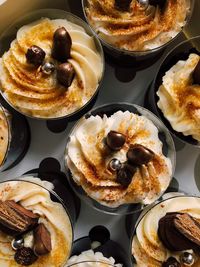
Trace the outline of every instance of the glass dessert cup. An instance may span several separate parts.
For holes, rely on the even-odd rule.
[[[82,267],[91,266],[106,267],[115,267],[119,265],[114,265],[101,261],[84,261],[82,262],[71,264],[65,266],[68,267]]]
[[[163,82],[163,78],[166,74],[177,62],[181,60],[185,61],[189,59],[189,54],[194,53],[200,56],[200,36],[196,36],[198,37],[195,37],[185,41],[178,45],[173,49],[169,52],[162,62],[160,66],[153,82],[148,93],[147,99],[148,105],[149,108],[159,117],[169,130],[173,136],[177,138],[183,142],[187,144],[193,145],[197,147],[200,147],[200,143],[190,135],[185,135],[181,132],[179,132],[172,128],[172,126],[168,119],[165,116],[162,111],[158,106],[159,97],[158,97],[157,93],[159,88],[162,84]],[[179,107],[175,108],[179,109]]]
[[[99,36],[99,34],[90,21],[87,14],[86,9],[89,5],[89,1],[87,0],[82,0],[82,7],[84,14],[86,20],[96,35],[100,40],[106,52],[110,55],[115,59],[119,60],[124,60],[124,61],[128,60],[133,62],[140,62],[147,61],[154,58],[158,59],[162,54],[167,46],[171,44],[176,39],[181,35],[182,31],[188,23],[191,17],[193,11],[194,3],[195,0],[191,0],[190,3],[190,7],[187,13],[187,15],[185,19],[185,24],[179,32],[174,36],[164,43],[156,47],[146,49],[146,50],[142,51],[138,49],[133,51],[133,50],[124,49],[116,46],[116,45],[110,43],[101,36]],[[104,21],[102,22],[100,17],[98,22],[98,18],[97,20],[97,24],[99,21],[99,27],[101,27]],[[111,26],[113,26],[112,23]]]
[[[72,137],[79,127],[90,117],[99,115],[101,118],[105,113],[108,118],[112,115],[119,111],[123,112],[128,111],[131,113],[144,117],[149,120],[154,124],[156,131],[158,131],[158,138],[162,145],[162,152],[163,156],[168,158],[171,163],[171,174],[169,180],[169,184],[172,178],[175,168],[175,149],[172,137],[167,129],[159,119],[149,111],[142,107],[133,104],[125,103],[114,103],[110,104],[107,104],[96,108],[92,110],[80,119],[74,127],[68,137],[67,142],[65,153],[65,163],[67,174],[68,180],[71,186],[77,195],[89,205],[98,210],[105,212],[105,213],[117,215],[118,214],[128,214],[138,212],[142,210],[146,205],[142,201],[134,203],[129,200],[129,202],[121,204],[119,201],[117,205],[113,206],[108,204],[104,204],[105,202],[100,201],[94,199],[94,195],[93,197],[83,189],[82,185],[78,185],[78,183],[74,181],[71,170],[70,169],[72,165],[68,166],[70,162],[68,162],[69,158],[69,147]],[[164,192],[168,188],[166,188],[161,192],[155,195],[157,200]]]
[[[177,250],[167,249],[159,237],[158,229],[156,233],[154,228],[159,229],[158,225],[157,220],[159,221],[165,217],[167,212],[175,213],[184,214],[188,212],[192,217],[195,213],[198,216],[197,208],[194,208],[194,211],[189,203],[193,201],[197,204],[199,202],[200,198],[197,196],[188,195],[184,193],[173,193],[175,192],[164,194],[160,200],[143,210],[138,219],[135,225],[134,230],[130,239],[130,247],[129,251],[132,259],[133,266],[137,267],[137,263],[141,264],[145,264],[147,258],[149,264],[154,264],[156,266],[169,266],[167,265],[161,265],[172,257],[182,264],[177,266],[191,266],[197,267],[199,263],[199,258],[194,253],[191,249],[185,249]],[[144,222],[145,217],[150,220],[154,209],[156,209],[155,211],[154,220],[148,229],[152,235],[148,234],[149,253],[147,253],[141,240],[142,236],[138,238],[138,236],[140,233],[141,224],[146,227],[146,221]],[[152,247],[151,241],[156,240],[154,244],[155,251],[160,249],[163,250],[163,248],[167,251],[163,261],[159,261],[154,259],[154,252],[152,252]],[[190,258],[192,254],[192,258],[196,261],[192,264],[188,265],[186,263],[184,265],[181,259],[181,257],[185,252],[190,254],[189,256]],[[178,240],[174,237],[173,241],[174,243]],[[178,205],[178,201],[184,201]],[[186,203],[187,206],[184,210],[184,205]],[[159,258],[159,251],[157,251],[157,255]],[[159,247],[157,247],[158,242],[160,243]],[[160,206],[160,215],[158,210]],[[182,243],[179,241],[178,246]],[[138,256],[139,262],[136,261]],[[173,232],[171,229],[171,235]],[[151,240],[149,240],[150,236],[151,236]],[[143,261],[144,258],[144,263],[139,260]],[[152,256],[154,260],[151,259]]]
[[[54,191],[51,183],[44,181],[42,181],[38,178],[30,176],[21,176],[21,177],[6,181],[0,183],[1,199],[2,203],[6,203],[7,200],[15,202],[18,206],[30,211],[38,217],[36,223],[28,228],[27,227],[25,232],[17,232],[11,236],[9,240],[6,234],[8,232],[4,232],[4,242],[6,238],[8,250],[10,252],[9,259],[2,256],[0,260],[2,267],[5,261],[10,260],[11,262],[12,266],[24,266],[23,263],[16,264],[16,255],[20,249],[26,248],[31,249],[33,254],[37,256],[36,260],[30,266],[38,266],[37,263],[41,266],[48,266],[49,264],[53,264],[53,266],[64,266],[70,256],[73,242],[73,226],[70,215],[61,198]],[[41,237],[38,242],[38,237],[36,233],[37,229],[42,223],[45,227],[50,237],[51,248],[47,251],[43,252],[37,249],[44,247],[49,248],[47,241],[47,235],[42,231],[38,232]],[[14,242],[19,239],[21,242]],[[15,215],[11,216],[13,220]],[[6,227],[9,229],[9,223]],[[2,227],[0,233],[2,233],[3,229]],[[14,208],[17,212],[18,208]],[[15,256],[15,260],[11,257]],[[41,242],[42,239],[43,245]],[[18,214],[20,218],[19,212]],[[19,245],[19,243],[23,244]],[[23,217],[23,211],[22,212]]]
[[[12,96],[9,96],[2,92],[1,91],[2,95],[8,103],[10,105],[20,113],[26,116],[31,118],[45,120],[43,119],[51,120],[55,120],[67,118],[72,118],[80,112],[85,110],[95,99],[99,90],[103,78],[105,65],[104,60],[104,55],[102,47],[100,41],[95,36],[88,25],[83,20],[76,16],[68,12],[62,10],[56,9],[41,9],[28,14],[13,23],[0,37],[0,56],[4,55],[4,52],[9,50],[11,43],[16,37],[17,32],[25,25],[27,25],[43,18],[47,18],[51,20],[57,20],[57,19],[69,21],[70,25],[72,25],[81,31],[84,30],[86,34],[85,33],[83,37],[86,35],[85,39],[79,36],[72,37],[72,42],[72,46],[80,45],[76,40],[74,45],[73,38],[80,38],[81,42],[86,42],[85,40],[88,38],[86,45],[84,43],[86,51],[82,50],[79,51],[77,47],[75,51],[73,47],[72,48],[72,52],[77,51],[76,55],[77,57],[78,52],[81,58],[87,58],[87,55],[83,54],[90,50],[91,51],[87,53],[95,54],[91,56],[98,56],[99,72],[99,76],[97,81],[95,75],[95,86],[91,87],[86,85],[91,81],[86,80],[87,84],[82,80],[85,74],[85,65],[77,65],[77,69],[74,70],[76,74],[73,78],[71,87],[75,88],[80,91],[78,84],[82,86],[81,88],[85,86],[84,93],[80,96],[84,99],[83,103],[77,96],[78,91],[70,93],[67,97],[70,98],[68,106],[65,107],[65,110],[59,111],[64,104],[64,103],[56,108],[56,110],[54,105],[52,111],[50,109],[50,112],[45,110],[49,104],[56,104],[56,101],[60,101],[55,89],[62,90],[62,94],[68,95],[63,91],[62,83],[57,81],[58,79],[58,66],[61,66],[60,62],[54,59],[46,53],[45,58],[42,64],[44,65],[49,62],[53,62],[54,66],[50,74],[45,73],[46,70],[42,70],[42,65],[39,66],[38,70],[41,76],[38,78],[44,89],[48,82],[46,78],[55,81],[50,85],[48,84],[49,87],[56,85],[50,93],[51,94],[55,94],[55,99],[53,95],[49,100],[44,98],[43,91],[40,96],[34,95],[33,98],[34,101],[41,101],[35,106],[31,109],[27,106],[20,106],[18,102],[13,102]],[[32,99],[29,94],[33,89],[32,93],[35,92],[33,88],[25,87],[28,88],[25,95],[22,94],[24,101],[28,101]],[[54,22],[58,29],[63,22]],[[25,56],[26,52],[23,52],[24,62],[26,62],[26,69],[28,64],[27,64]],[[89,65],[89,69],[95,72],[95,67]],[[44,109],[42,109],[37,105],[41,102]],[[80,76],[80,82],[77,84],[78,76]],[[83,72],[81,74],[76,70],[78,69]],[[94,61],[90,60],[90,65],[94,63]],[[30,86],[30,84],[26,85],[28,81],[24,81],[26,82],[25,86]],[[95,47],[91,49],[88,43],[93,47]],[[42,116],[38,113],[41,110]],[[75,31],[73,29],[72,31],[77,32],[76,28]],[[28,73],[28,75],[32,75],[32,73]],[[19,95],[15,95],[18,97],[21,93],[20,91]],[[32,102],[31,105],[34,104],[36,102]],[[25,70],[26,74],[27,76],[27,70]],[[36,110],[33,112],[30,110]],[[74,58],[69,58],[74,60]],[[36,93],[38,93],[37,88]]]
[[[0,116],[1,132],[1,140],[0,153],[2,153],[1,157],[0,168],[0,172],[7,170],[13,167],[21,161],[25,155],[28,149],[30,141],[30,131],[28,123],[25,117],[14,110],[0,99],[0,112],[1,118]]]

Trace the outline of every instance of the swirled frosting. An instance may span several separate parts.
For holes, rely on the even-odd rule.
[[[190,54],[186,61],[182,60],[178,61],[171,69],[166,72],[162,80],[162,85],[158,88],[157,94],[159,98],[158,105],[165,117],[170,123],[172,127],[175,131],[183,133],[186,136],[190,135],[196,140],[200,141],[200,85],[196,84],[193,84],[192,74],[195,68],[199,61],[200,57],[196,54]]]
[[[0,166],[1,166],[5,158],[8,146],[9,139],[9,135],[8,124],[4,111],[3,111],[0,106]]]
[[[163,191],[168,187],[172,172],[172,168],[171,161],[162,154],[162,143],[158,137],[158,131],[154,124],[146,117],[137,115],[127,111],[126,112],[118,111],[108,118],[105,114],[103,117],[98,116],[92,116],[82,121],[74,130],[70,137],[66,152],[66,161],[68,166],[71,171],[73,180],[86,191],[89,196],[104,205],[111,207],[117,207],[122,204],[131,203],[144,203],[146,204],[154,202]],[[155,154],[154,159],[146,165],[143,165],[137,169],[129,186],[126,188],[116,181],[116,173],[109,172],[108,163],[111,159],[115,158],[119,159],[122,163],[126,161],[126,154],[131,144],[140,144],[152,150]],[[118,151],[112,153],[106,152],[104,139],[111,130],[119,132],[123,134],[127,137],[126,144]]]
[[[71,251],[72,237],[72,229],[70,221],[68,216],[62,205],[58,202],[54,202],[51,200],[49,191],[48,191],[39,185],[45,186],[40,179],[28,177],[22,177],[32,182],[18,181],[12,181],[0,183],[0,199],[3,201],[9,200],[13,200],[21,205],[27,209],[40,216],[39,222],[43,223],[46,227],[50,233],[51,237],[52,246],[52,250],[49,254],[39,257],[36,262],[30,266],[37,267],[63,267],[69,257]],[[2,232],[0,232],[0,266],[9,267],[14,267],[20,266],[15,262],[14,257],[15,252],[11,246],[12,237],[6,235]]]
[[[159,220],[163,217],[169,212],[176,212],[187,213],[196,218],[200,221],[200,198],[192,197],[179,196],[172,198],[168,199],[158,204],[152,208],[148,211],[138,224],[136,229],[136,233],[133,239],[132,246],[132,251],[137,263],[133,266],[138,267],[161,267],[163,262],[165,262],[170,256],[174,257],[178,259],[181,252],[174,253],[166,249],[159,239],[158,234],[158,226]],[[194,267],[200,266],[200,259],[197,254],[195,264],[191,265]],[[181,265],[182,267],[186,265]]]
[[[86,13],[90,23],[98,33],[100,37],[115,47],[131,51],[140,51],[152,49],[161,46],[177,35],[181,30],[185,23],[188,10],[190,5],[188,0],[166,0],[165,6],[161,9],[158,5],[156,6],[149,5],[147,9],[145,9],[135,0],[131,2],[129,11],[124,12],[115,8],[115,0],[88,0],[88,5],[86,8]]]
[[[95,93],[102,75],[103,63],[95,44],[94,39],[85,32],[84,28],[69,21],[62,19],[52,20],[45,18],[20,28],[17,33],[16,39],[11,43],[10,48],[0,59],[0,80],[1,90],[6,99],[16,108],[26,114],[36,117],[44,118],[61,117],[70,114],[74,112],[86,104],[92,97]],[[56,77],[56,72],[48,76],[44,74],[36,68],[27,63],[26,56],[27,49],[34,45],[41,47],[46,53],[45,61],[53,62],[55,65],[59,63],[52,59],[51,55],[53,40],[53,33],[60,27],[65,27],[72,39],[72,45],[69,62],[72,64],[75,70],[75,76],[70,87],[66,88],[58,83]]]
[[[73,265],[73,267],[91,267],[89,266],[96,267],[109,267],[113,266],[118,267],[122,267],[122,265],[120,264],[115,264],[115,262],[114,258],[111,257],[109,258],[104,257],[102,253],[100,252],[96,252],[95,254],[93,250],[83,251],[80,255],[77,256],[75,255],[70,258],[67,263],[66,267],[69,266]]]

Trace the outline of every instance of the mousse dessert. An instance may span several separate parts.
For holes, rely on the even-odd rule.
[[[132,253],[136,261],[134,265],[136,267],[184,267],[189,266],[196,267],[200,267],[200,198],[187,196],[176,196],[159,203],[150,209],[142,218],[139,222],[136,228],[136,232],[132,242]]]
[[[162,83],[159,88],[157,92],[159,99],[157,104],[164,116],[169,122],[174,130],[181,133],[186,136],[191,136],[200,143],[200,81],[200,56],[196,54],[191,53],[186,60],[180,60],[172,67],[167,71],[162,79]]]
[[[131,51],[145,51],[154,49],[159,47],[166,43],[177,35],[185,24],[190,7],[190,0],[122,0],[87,0],[86,3],[85,11],[88,21],[100,37],[109,44],[115,48]]]
[[[94,252],[93,250],[89,250],[83,252],[79,255],[72,256],[68,261],[66,267],[72,266],[75,267],[91,267],[89,266],[96,267],[111,267],[109,266],[121,267],[124,265],[120,264],[115,264],[115,262],[114,258],[110,257],[110,258],[103,257],[105,256],[100,252]]]
[[[92,98],[96,91],[102,78],[103,66],[103,60],[93,37],[88,34],[83,27],[71,22],[66,19],[59,19],[51,20],[47,18],[43,18],[20,28],[17,32],[15,41],[13,40],[8,51],[4,53],[0,61],[0,89],[3,95],[8,102],[19,111],[26,115],[39,118],[57,118],[69,115],[77,111],[87,103]]]
[[[70,255],[72,242],[72,227],[67,213],[61,204],[51,200],[49,191],[42,186],[49,184],[48,182],[43,182],[37,178],[27,177],[31,182],[17,180],[0,183],[0,266],[11,267],[28,266],[43,267],[63,267]]]
[[[9,141],[9,135],[8,122],[5,114],[3,109],[0,106],[0,168],[3,163],[5,159],[8,147]]]
[[[105,206],[112,208],[118,207],[123,204],[136,203],[149,204],[155,201],[167,188],[171,179],[172,171],[172,164],[169,158],[165,157],[162,152],[163,145],[158,136],[158,130],[152,122],[144,116],[137,115],[128,111],[118,111],[109,117],[105,114],[101,116],[97,115],[82,119],[72,132],[66,150],[66,164],[71,172],[71,179],[86,192],[88,196]]]

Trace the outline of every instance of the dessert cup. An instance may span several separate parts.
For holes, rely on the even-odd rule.
[[[87,107],[90,102],[95,98],[100,87],[104,71],[104,56],[102,47],[100,41],[96,38],[88,25],[78,17],[66,11],[55,9],[41,9],[28,14],[15,22],[0,36],[0,56],[2,57],[1,72],[3,73],[1,81],[1,91],[2,95],[9,104],[20,113],[32,118],[53,120],[71,117]],[[64,58],[64,52],[58,60],[58,53],[62,50],[57,48],[53,54],[55,41],[54,40],[55,32],[61,27],[66,28],[70,34],[69,39],[69,51],[68,58]],[[41,57],[38,62],[33,62],[31,56],[27,54],[35,45],[45,52],[39,54]],[[4,77],[11,82],[9,87]],[[66,70],[66,63],[71,68]],[[70,38],[72,41],[72,47],[70,44]],[[64,45],[68,44],[65,39]]]
[[[166,113],[167,106],[161,110],[158,106],[159,97],[158,96],[158,92],[160,87],[163,83],[163,78],[169,70],[177,64],[182,64],[188,61],[191,54],[200,55],[200,36],[198,36],[183,42],[175,47],[174,49],[169,52],[162,62],[160,66],[153,82],[148,93],[147,100],[147,104],[150,109],[159,117],[169,130],[172,134],[174,136],[179,139],[183,142],[189,144],[199,147],[199,141],[191,136],[193,135],[188,135],[185,131],[185,136],[182,131],[178,131],[172,127],[171,121],[164,116],[163,109]],[[174,114],[181,109],[177,105]],[[188,103],[187,99],[189,95],[184,98],[184,103]],[[185,114],[183,119],[176,123],[179,124],[185,118]],[[183,123],[183,129],[188,126],[184,126],[184,120]],[[193,70],[188,70],[192,74]],[[174,122],[176,122],[176,117],[174,117]],[[182,70],[186,70],[182,66]],[[179,71],[179,76],[182,73]],[[183,79],[183,73],[181,79]],[[186,74],[185,77],[189,77]],[[190,123],[189,119],[187,123]],[[178,63],[180,61],[182,63]],[[191,66],[193,66],[193,62],[192,64]],[[193,82],[189,82],[189,84]]]
[[[30,141],[30,131],[28,123],[25,117],[17,112],[7,105],[3,99],[0,99],[0,117],[1,139],[0,154],[1,152],[0,161],[0,172],[7,170],[13,167],[21,161],[26,153],[28,149]]]
[[[176,247],[177,246],[181,245],[181,241],[177,245],[175,237],[172,239],[176,248],[172,249],[167,249],[164,244],[160,239],[158,232],[158,228],[160,227],[160,222],[168,212],[172,214],[178,213],[179,214],[184,214],[188,212],[191,216],[196,217],[199,221],[198,208],[196,207],[193,208],[191,205],[196,205],[200,202],[200,198],[196,196],[185,195],[184,193],[169,193],[165,195],[164,194],[162,199],[155,204],[152,205],[143,210],[136,223],[130,241],[130,255],[132,256],[132,260],[133,266],[137,267],[137,264],[143,264],[144,266],[148,263],[152,266],[169,266],[163,264],[171,257],[175,258],[182,265],[176,265],[181,267],[184,266],[188,266],[183,264],[180,259],[182,254],[186,251],[193,255],[195,260],[194,264],[190,264],[189,266],[198,266],[200,261],[199,256],[192,254],[195,252],[190,249],[181,249]],[[148,236],[147,240],[148,244],[148,252],[146,249],[143,235]],[[153,222],[146,228],[147,224],[147,220],[152,219],[154,216]],[[145,227],[145,232],[141,233],[141,225]],[[171,228],[171,233],[173,236],[174,233]],[[167,234],[167,238],[166,243],[169,237]],[[151,248],[153,243],[154,249]],[[170,225],[169,221],[167,225]],[[181,233],[181,238],[183,238]],[[159,247],[156,245],[159,244]],[[155,213],[154,215],[153,210]]]
[[[124,12],[118,9],[115,10],[118,12],[122,12],[124,16],[121,16],[122,20],[121,24],[116,22],[118,18],[114,11],[111,17],[107,18],[105,17],[109,15],[107,10],[104,12],[101,5],[104,5],[104,3],[98,2],[92,3],[92,1],[86,0],[82,0],[82,6],[85,17],[86,20],[94,32],[101,41],[106,51],[114,58],[120,60],[128,60],[134,62],[146,61],[153,58],[157,56],[159,57],[167,46],[177,38],[181,34],[182,30],[188,22],[191,16],[193,10],[194,2],[193,0],[189,2],[190,9],[187,8],[186,15],[183,25],[175,34],[173,33],[171,37],[166,38],[166,36],[161,37],[157,37],[157,46],[156,43],[156,37],[152,38],[152,44],[148,45],[146,49],[134,48],[130,49],[125,47],[121,47],[121,44],[117,45],[116,46],[115,42],[121,42],[118,40],[123,39],[123,32],[126,28],[126,20],[130,19],[133,15],[128,17],[129,11],[127,10]],[[116,30],[118,26],[122,30],[122,35],[118,35],[113,37],[113,33],[108,34],[107,31],[110,32],[109,25],[110,22],[110,28]],[[142,26],[140,20],[141,18],[138,13],[134,22],[136,26],[133,28],[139,28],[138,25],[142,27],[145,23],[144,16],[143,19]],[[93,5],[95,21],[92,16],[92,14],[90,19],[87,13],[87,7],[89,11],[90,3],[92,7]],[[127,33],[128,39],[127,46],[132,42],[130,37]],[[144,14],[141,15],[142,7],[137,6],[139,12],[142,17]],[[113,43],[109,40],[104,39],[106,35],[106,38],[114,39],[116,41]],[[153,6],[147,8],[147,13],[155,12],[150,10]],[[111,0],[106,8],[111,9],[109,5],[114,4]],[[96,5],[99,7],[95,10],[94,5]],[[144,35],[148,34],[148,30],[146,30]],[[99,15],[102,11],[103,13],[102,17]],[[146,15],[147,19],[152,16]],[[160,22],[157,22],[157,25],[160,25]],[[102,30],[101,34],[100,36],[99,31]],[[96,30],[94,25],[96,22]],[[147,24],[152,24],[148,21]],[[180,12],[184,14],[184,11]],[[137,33],[138,36],[138,30]]]
[[[65,163],[68,180],[75,193],[88,204],[94,208],[110,214],[127,214],[137,212],[143,209],[145,205],[152,203],[162,195],[167,188],[173,175],[175,167],[175,150],[173,140],[169,132],[159,119],[150,112],[142,107],[133,104],[125,103],[114,103],[112,104],[107,104],[96,108],[92,110],[79,120],[70,133],[67,142],[65,154]],[[74,135],[81,126],[91,117],[99,120],[98,124],[101,124],[100,120],[106,114],[108,121],[115,117],[110,117],[117,112],[121,112],[116,115],[120,121],[123,119],[124,113],[137,118],[139,121],[144,118],[145,122],[148,120],[155,130],[155,137],[157,134],[157,141],[153,142],[154,144],[158,142],[160,145],[160,150],[159,155],[162,154],[163,158],[170,162],[162,165],[166,167],[165,172],[169,174],[163,178],[163,183],[161,191],[156,193],[156,195],[152,194],[152,198],[147,200],[148,197],[142,200],[140,199],[143,191],[138,185],[137,178],[136,180],[137,187],[133,186],[132,182],[127,186],[131,185],[131,187],[136,188],[129,196],[129,201],[126,201],[121,191],[127,190],[126,186],[124,187],[119,184],[120,191],[119,198],[115,201],[109,203],[110,197],[106,198],[106,192],[105,195],[105,200],[103,201],[97,198],[99,189],[99,185],[94,187],[95,196],[92,190],[88,190],[84,183],[76,182],[80,177],[79,173],[74,170],[74,162],[78,163],[80,161],[74,158],[74,155],[78,155],[81,153],[71,149],[74,143]],[[112,191],[113,189],[113,197],[116,193],[113,188],[110,192],[109,185],[103,187],[104,191],[106,187],[112,196]],[[94,136],[99,136],[98,132],[95,128],[91,128]],[[95,149],[94,150],[91,157],[95,157],[97,155]],[[107,166],[107,159],[109,156],[105,156],[105,166]],[[88,174],[86,179],[90,179],[90,174]],[[108,124],[105,131],[109,131]],[[119,152],[124,154],[124,149]],[[85,130],[81,128],[81,132],[85,132]],[[100,145],[95,144],[95,148]],[[85,162],[79,166],[84,166]],[[126,118],[128,124],[129,118]],[[124,163],[124,159],[120,161]],[[156,176],[160,176],[157,172]],[[73,163],[71,159],[73,156]],[[140,196],[136,197],[138,193]],[[91,180],[87,183],[90,184]],[[137,139],[134,139],[140,143]],[[133,176],[135,178],[135,172]],[[82,173],[83,177],[85,177]]]
[[[39,178],[27,176],[23,176],[12,180],[5,181],[0,183],[1,199],[2,203],[6,203],[7,200],[12,201],[24,208],[32,212],[39,217],[39,218],[35,225],[30,227],[24,232],[16,233],[8,239],[6,232],[3,232],[1,227],[1,253],[1,257],[0,261],[2,267],[10,261],[11,266],[25,266],[21,263],[17,264],[16,259],[16,255],[19,249],[29,248],[38,257],[30,266],[46,266],[50,265],[55,266],[64,266],[70,256],[73,242],[73,227],[70,215],[62,200],[55,192],[52,184],[46,181],[41,181]],[[45,226],[50,236],[51,250],[47,252],[39,253],[36,243],[37,241],[35,229],[42,224]],[[6,257],[5,251],[2,252],[2,237],[6,244],[7,250],[10,257]],[[12,240],[23,240],[22,246],[18,247]],[[47,238],[44,234],[43,238],[41,230],[40,235],[44,243]],[[9,225],[5,226],[9,229]],[[14,216],[13,214],[12,219],[13,221]],[[46,243],[43,244],[47,247]]]

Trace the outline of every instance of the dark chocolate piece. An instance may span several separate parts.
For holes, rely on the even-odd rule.
[[[115,0],[115,8],[120,10],[123,11],[128,11],[130,7],[130,5],[132,1],[133,0]]]
[[[38,222],[39,217],[30,211],[26,209],[20,205],[11,200],[12,201],[0,201],[0,228],[2,231],[7,233],[11,235],[15,235],[20,234],[28,230],[33,228]]]
[[[44,255],[48,253],[52,250],[51,239],[50,233],[49,232],[45,226],[45,225],[41,223],[37,227],[34,231],[34,251],[36,254],[37,255]]]
[[[136,168],[126,163],[125,163],[121,169],[117,172],[117,177],[116,181],[122,185],[122,186],[127,187],[128,187],[132,180],[133,176],[136,171]]]
[[[139,165],[146,164],[151,161],[154,157],[154,152],[142,145],[138,144],[132,144],[129,149],[127,153],[127,157],[129,162],[134,165]]]
[[[180,263],[173,257],[170,257],[166,260],[168,261],[163,262],[162,267],[181,267]]]
[[[200,85],[200,59],[194,70],[193,75],[193,83],[196,84]]]
[[[116,131],[110,131],[107,135],[106,139],[106,143],[110,149],[115,150],[115,151],[120,150],[125,143],[126,142],[126,138],[125,135],[122,134]]]
[[[46,54],[44,50],[41,48],[37,46],[34,45],[32,46],[27,50],[26,57],[28,63],[32,64],[37,67],[39,67],[43,62]]]
[[[69,87],[71,84],[74,78],[75,72],[73,65],[70,63],[62,63],[64,64],[60,64],[57,68],[57,78],[58,82],[64,86]]]
[[[19,264],[24,266],[28,266],[34,263],[38,258],[34,253],[34,251],[30,248],[24,247],[19,249],[18,249],[15,254],[14,257],[15,261]]]
[[[70,53],[72,44],[72,40],[71,37],[68,32],[64,27],[59,27],[55,32],[53,38],[52,57],[57,60],[64,63],[65,62],[70,58]]]

